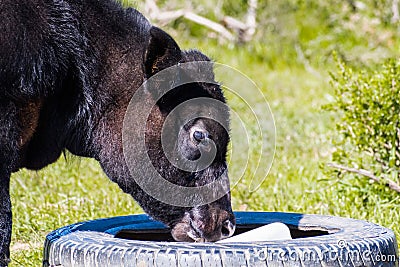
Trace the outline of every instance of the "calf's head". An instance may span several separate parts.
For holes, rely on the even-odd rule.
[[[229,140],[229,111],[220,87],[214,80],[213,68],[209,59],[198,51],[182,51],[170,36],[156,27],[152,26],[143,56],[143,74],[145,82],[134,94],[140,99],[130,103],[125,116],[123,135],[124,159],[125,164],[116,167],[115,159],[121,156],[121,146],[114,147],[108,157],[100,161],[107,174],[126,192],[131,194],[148,214],[171,227],[174,239],[178,241],[215,241],[231,236],[235,228],[235,220],[231,206],[226,159],[227,147]],[[143,146],[137,146],[143,138]],[[172,71],[168,72],[172,67],[176,68]],[[158,175],[163,180],[157,180]],[[171,87],[167,91],[165,87]]]

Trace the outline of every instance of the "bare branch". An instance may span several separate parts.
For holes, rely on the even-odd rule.
[[[208,19],[191,12],[185,12],[184,15],[185,18],[192,21],[204,26],[206,26],[222,35],[225,38],[232,41],[235,39],[233,35],[223,26]]]
[[[238,34],[238,40],[243,43],[246,42],[251,41],[251,40],[255,33],[257,24],[256,23],[256,18],[257,0],[249,0],[249,7],[246,16],[246,21],[245,23],[235,18],[228,16],[223,17],[222,21],[222,24],[231,29],[235,30]]]
[[[247,29],[247,25],[241,21],[237,19],[230,16],[224,16],[221,22],[226,26],[229,28],[240,31],[244,31]]]
[[[246,17],[246,23],[247,28],[244,32],[242,37],[242,41],[245,42],[246,42],[250,41],[255,33],[257,24],[256,23],[256,16],[257,4],[257,0],[249,0],[249,6],[248,11]]]
[[[180,9],[179,9],[175,11],[171,11],[161,12],[157,15],[156,20],[160,22],[161,24],[165,25],[179,18],[180,17],[184,16],[185,12],[184,10]]]
[[[230,41],[238,40],[240,42],[247,42],[251,40],[256,30],[256,18],[257,0],[249,0],[249,6],[246,18],[246,24],[234,18],[227,16],[222,19],[222,24],[220,24],[211,20],[196,14],[191,11],[180,9],[172,11],[161,11],[154,0],[146,0],[144,9],[147,16],[152,20],[156,21],[161,24],[165,25],[181,17],[207,27],[216,32],[222,37]],[[232,33],[226,27],[233,29],[237,32],[237,37]]]
[[[372,172],[362,169],[358,169],[345,166],[334,163],[328,163],[327,166],[345,171],[358,174],[369,178],[375,182],[381,183],[381,179],[373,174]],[[393,181],[387,178],[385,178],[384,181],[387,186],[393,190],[400,193],[400,185]]]
[[[145,11],[151,19],[160,23],[163,25],[167,24],[181,17],[189,20],[201,25],[205,26],[218,33],[223,37],[231,41],[234,41],[235,37],[222,25],[205,18],[194,13],[193,12],[180,9],[173,11],[161,11],[154,0],[147,0],[145,4]]]

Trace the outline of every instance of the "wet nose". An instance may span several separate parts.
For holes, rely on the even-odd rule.
[[[221,239],[224,239],[230,237],[234,234],[235,228],[235,224],[230,220],[228,219],[224,221],[221,227]]]
[[[225,211],[219,212],[217,216],[207,216],[200,218],[195,219],[191,221],[192,233],[189,234],[193,240],[198,241],[203,241],[214,242],[223,239],[227,238],[233,235],[235,230],[235,219],[233,214]]]

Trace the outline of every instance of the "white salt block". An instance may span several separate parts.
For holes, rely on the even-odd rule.
[[[277,223],[273,223],[259,227],[241,234],[233,236],[229,238],[221,240],[215,243],[221,243],[242,242],[250,242],[271,241],[284,240],[288,240],[292,239],[289,228],[283,223],[275,222]]]

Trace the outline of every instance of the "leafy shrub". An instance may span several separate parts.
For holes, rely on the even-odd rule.
[[[337,150],[333,153],[333,160],[343,165],[359,169],[366,169],[378,177],[399,182],[400,152],[400,60],[389,60],[374,71],[367,71],[357,72],[347,66],[342,61],[338,61],[338,73],[332,75],[332,84],[335,89],[335,100],[329,107],[340,115],[340,119],[337,123],[336,128],[338,134],[334,141]]]

